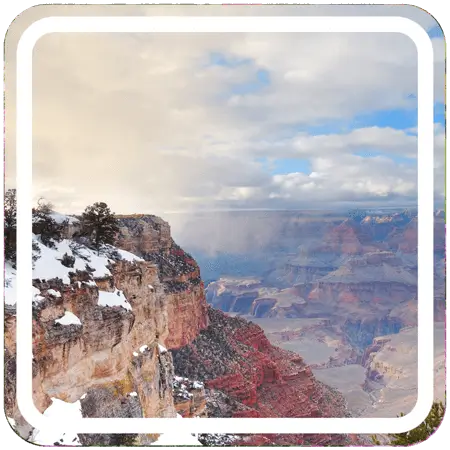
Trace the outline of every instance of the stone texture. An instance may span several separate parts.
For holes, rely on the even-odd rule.
[[[199,331],[207,326],[206,301],[198,267],[194,260],[177,246],[170,237],[170,230],[167,223],[149,216],[127,219],[121,228],[123,248],[143,254],[145,261],[135,262],[116,260],[110,267],[111,276],[89,282],[91,274],[80,272],[71,274],[71,282],[68,286],[60,280],[34,280],[34,285],[45,299],[33,306],[33,389],[35,406],[42,412],[49,406],[53,397],[69,402],[77,401],[85,394],[83,414],[94,417],[176,417],[176,411],[173,399],[173,367],[171,353],[159,350],[158,343],[169,349],[186,345],[198,335]],[[21,418],[15,400],[15,307],[8,307],[5,319],[5,346],[11,378],[6,394],[7,415],[20,422]],[[131,311],[118,307],[98,306],[99,290],[112,292],[116,289],[121,290],[132,307]],[[55,323],[55,319],[62,317],[68,310],[80,319],[82,325],[62,325]],[[201,414],[202,400],[196,395],[191,409]],[[51,296],[47,292],[51,288],[61,293],[60,297]],[[100,442],[115,442],[114,438],[103,437]],[[136,392],[136,397],[129,398],[130,392]],[[148,346],[143,353],[139,349],[144,345]],[[93,436],[84,438],[87,443]],[[151,250],[156,253],[144,253]]]
[[[189,346],[173,351],[176,372],[187,377],[204,380],[212,398],[208,401],[212,404],[211,412],[221,417],[337,417],[346,415],[345,402],[341,395],[315,380],[311,370],[299,355],[272,346],[259,326],[237,317],[232,318],[219,311],[209,308],[210,325]],[[253,436],[244,439],[245,445],[256,445],[260,442],[301,444],[312,442],[316,444],[330,442],[331,436],[297,436]],[[348,437],[342,436],[340,440],[345,441]]]

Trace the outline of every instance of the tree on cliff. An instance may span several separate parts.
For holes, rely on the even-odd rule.
[[[119,230],[118,221],[105,202],[97,202],[86,208],[81,217],[81,221],[84,234],[89,236],[93,241],[95,247],[98,251],[103,244],[114,244],[116,234]]]
[[[60,241],[62,238],[64,227],[66,225],[67,221],[60,223],[56,222],[51,213],[53,212],[51,203],[46,201],[42,198],[40,198],[36,207],[32,209],[33,221],[32,228],[34,234],[39,235],[43,244],[49,247],[54,247],[54,241]]]
[[[15,267],[16,255],[16,231],[17,227],[16,222],[17,207],[16,200],[16,189],[10,189],[5,193],[4,204],[4,235],[5,255],[5,259],[10,261]]]
[[[438,429],[444,417],[445,409],[443,402],[434,402],[430,412],[426,419],[417,427],[407,432],[388,435],[390,441],[388,445],[397,446],[408,446],[425,441]],[[372,436],[372,440],[375,445],[381,445],[381,443],[376,436]],[[404,416],[403,412],[400,416]]]

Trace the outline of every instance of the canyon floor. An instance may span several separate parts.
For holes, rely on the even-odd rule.
[[[316,379],[339,391],[346,399],[348,410],[355,417],[393,417],[410,412],[414,407],[417,397],[417,294],[418,272],[417,249],[417,214],[407,211],[379,211],[371,213],[366,212],[350,217],[329,213],[260,212],[234,215],[230,214],[215,217],[214,228],[208,229],[209,215],[191,218],[187,225],[190,244],[186,244],[200,264],[201,272],[209,282],[206,292],[207,302],[231,316],[239,316],[261,326],[272,345],[299,354],[310,367]],[[444,313],[445,309],[445,226],[441,212],[435,214],[435,278],[434,293],[435,325],[435,399],[444,399],[445,337]],[[205,234],[214,236],[218,244],[216,249],[204,248],[195,240],[195,228],[192,224],[206,228]],[[232,228],[232,224],[240,226],[227,233],[225,228]]]
[[[305,361],[312,369],[313,373],[318,380],[342,393],[347,401],[349,410],[354,417],[395,417],[402,412],[406,414],[413,409],[417,398],[417,327],[406,329],[397,334],[385,336],[386,342],[381,349],[377,351],[371,365],[383,365],[383,381],[379,382],[370,379],[370,365],[364,367],[364,361],[348,362],[346,359],[353,349],[350,344],[345,342],[345,337],[327,327],[322,319],[278,319],[245,317],[262,327],[271,343],[284,349],[301,354]],[[443,398],[445,389],[445,323],[435,323],[435,398]],[[332,365],[330,368],[330,357],[334,357]]]

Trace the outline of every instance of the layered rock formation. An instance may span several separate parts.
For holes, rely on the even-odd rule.
[[[161,233],[146,237],[148,230],[139,223],[134,228],[124,221],[121,231],[128,241],[123,240],[123,246],[141,254],[144,258],[108,246],[99,254],[74,241],[64,240],[47,248],[36,237],[36,244],[41,249],[34,266],[33,335],[33,399],[37,408],[43,412],[57,399],[70,403],[80,401],[83,417],[175,417],[178,408],[185,414],[204,415],[204,389],[192,389],[182,404],[175,401],[174,374],[171,354],[166,350],[186,345],[207,325],[206,302],[198,267],[192,258],[175,245],[162,221],[154,222]],[[10,301],[6,313],[6,358],[11,377],[15,375],[15,303]],[[25,433],[29,431],[17,408],[14,387],[10,385],[7,395],[7,413]],[[75,262],[67,263],[64,253],[74,258]],[[105,436],[99,442],[111,444],[111,439]],[[154,218],[148,217],[143,220],[149,227]],[[89,438],[81,437],[82,442],[88,442]],[[148,442],[142,436],[141,443]]]
[[[34,239],[40,254],[35,255],[33,278],[33,366],[33,400],[40,411],[54,414],[62,404],[68,406],[79,417],[232,417],[299,417],[342,416],[346,414],[345,403],[340,395],[315,380],[310,369],[299,356],[272,346],[258,326],[208,308],[198,266],[191,256],[173,242],[168,224],[153,216],[120,218],[119,247],[106,246],[99,252],[91,250],[77,236],[76,222],[64,230],[64,241],[45,246],[36,235]],[[59,430],[46,434],[32,429],[21,416],[15,397],[15,271],[9,267],[7,274],[5,356],[7,372],[6,411],[17,432],[33,442],[48,445],[107,445],[148,444],[156,440],[156,435],[97,435],[59,436]],[[305,443],[321,444],[350,442],[348,436],[244,436],[238,437],[201,435],[199,441],[230,445],[238,441],[247,445]]]
[[[416,325],[417,274],[405,267],[404,259],[399,255],[385,251],[366,253],[360,256],[347,257],[341,266],[309,282],[298,283],[293,287],[283,289],[265,286],[261,281],[243,284],[240,280],[224,278],[210,284],[207,289],[207,299],[209,303],[227,312],[244,314],[258,318],[264,317],[281,318],[330,318],[336,323],[341,324],[358,346],[369,345],[377,333],[396,333],[403,325]],[[364,328],[368,334],[366,337],[354,335]]]
[[[299,355],[272,346],[265,336],[261,328],[238,317],[232,318],[217,310],[209,308],[210,325],[190,344],[173,352],[176,372],[188,377],[204,380],[216,413],[223,417],[341,417],[346,416],[345,403],[341,395],[315,380],[310,369]],[[263,442],[282,445],[286,443],[324,445],[333,439],[330,435],[313,436],[269,436],[248,438],[248,443]],[[339,440],[346,443],[348,438],[344,436]]]
[[[417,327],[409,327],[401,330],[398,334],[379,337],[374,340],[371,346],[366,349],[362,363],[366,369],[366,389],[377,391],[377,399],[374,410],[368,414],[373,417],[395,417],[401,413],[407,414],[414,408],[417,398],[417,376],[418,372],[417,347]],[[445,396],[445,326],[441,323],[436,323],[434,332],[435,382],[435,390],[434,395],[436,400],[444,400]]]

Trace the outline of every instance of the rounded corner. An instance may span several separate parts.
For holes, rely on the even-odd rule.
[[[432,28],[434,28],[438,27],[442,36],[444,40],[445,43],[446,41],[445,34],[443,29],[440,23],[434,15],[427,10],[420,6],[411,4],[408,3],[403,6],[409,6],[407,7],[413,8],[422,12],[429,16],[434,20],[435,24]],[[415,20],[411,19],[412,20],[422,27],[427,33],[428,35],[429,30],[427,30],[421,25],[417,22]]]
[[[27,25],[25,29],[21,32],[17,42],[16,49],[17,54],[23,53],[25,48],[32,54],[37,43],[42,37],[55,31],[51,29],[46,30],[46,25],[54,23],[53,19],[56,18],[51,16],[44,17],[38,18]]]
[[[32,398],[29,399],[17,394],[17,404],[19,411],[23,418],[28,424],[34,428],[39,429],[43,428],[43,424],[50,422],[48,417],[39,411],[34,402]]]
[[[403,415],[393,420],[400,422],[404,422],[408,423],[407,429],[403,429],[400,433],[407,433],[415,429],[421,425],[428,417],[431,412],[433,407],[436,402],[444,404],[444,402],[440,402],[429,398],[423,399],[418,396],[416,402],[414,406],[409,413]],[[444,406],[444,417],[445,415],[445,404]],[[409,424],[413,421],[413,425]],[[429,439],[427,438],[425,441]],[[420,442],[416,443],[419,444]]]
[[[31,445],[35,445],[35,444],[23,436],[19,433],[11,422],[12,418],[9,417],[5,408],[3,408],[4,419],[7,423],[8,426],[11,431],[6,431],[6,433],[9,433],[15,435],[20,439],[26,443]],[[17,438],[13,438],[11,439],[15,439]]]
[[[430,54],[434,55],[433,45],[433,41],[426,28],[416,20],[410,17],[406,17],[396,17],[401,20],[403,24],[402,28],[398,30],[398,33],[402,34],[410,39],[414,44],[418,55],[420,51],[426,52],[427,50]],[[404,5],[407,6],[414,6],[412,5]]]
[[[17,23],[18,19],[21,19],[30,13],[30,11],[39,8],[49,6],[45,4],[39,4],[37,5],[33,5],[28,7],[15,16],[7,27],[3,41],[5,49],[8,44],[8,39],[10,39],[9,35],[10,35],[12,30],[17,26],[22,26]],[[38,18],[36,20],[32,20],[20,33],[19,41],[23,34],[35,23],[42,19]]]

